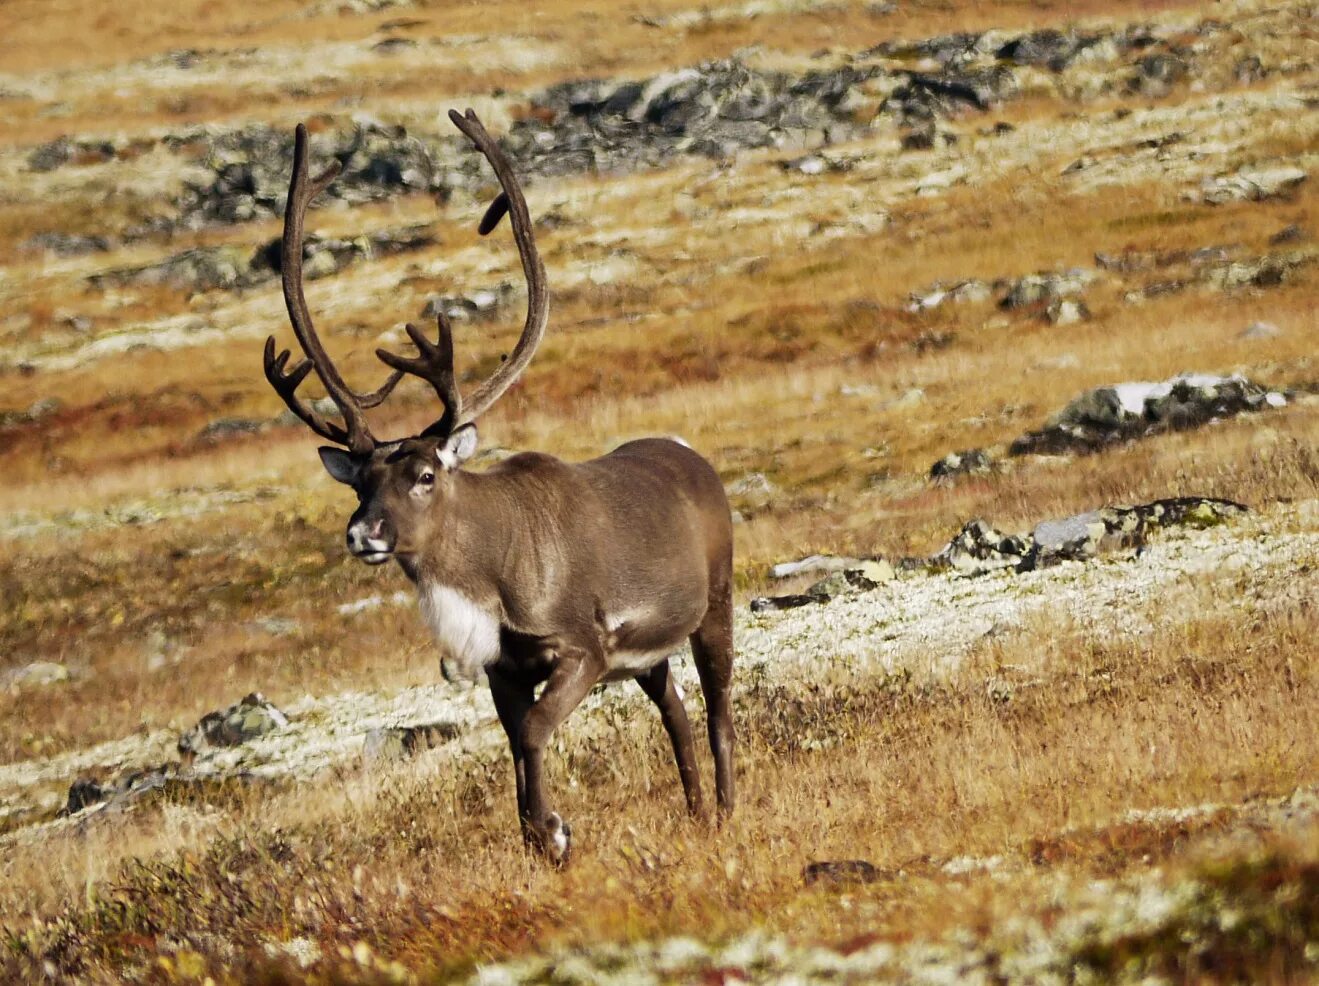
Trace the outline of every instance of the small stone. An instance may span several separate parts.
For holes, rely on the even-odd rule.
[[[727,495],[744,511],[754,511],[766,509],[778,494],[778,489],[763,473],[755,472],[746,475],[727,486]]]
[[[835,572],[816,582],[806,590],[806,596],[821,601],[827,601],[842,595],[848,594],[855,588],[845,572]]]
[[[993,464],[991,458],[983,449],[968,449],[949,453],[932,465],[928,474],[930,479],[937,482],[950,482],[959,476],[970,475],[984,475],[992,472]]]
[[[66,665],[48,661],[35,661],[6,673],[4,683],[9,689],[14,691],[30,688],[39,688],[67,682],[71,679],[71,674]]]
[[[79,778],[73,782],[68,793],[66,803],[60,814],[65,816],[74,814],[83,810],[106,799],[107,793],[98,782],[89,778]]]
[[[796,561],[775,564],[770,571],[770,577],[774,579],[784,579],[795,575],[813,572],[837,572],[859,567],[864,563],[859,559],[837,556],[815,554]]]
[[[1046,318],[1054,325],[1070,325],[1086,320],[1090,317],[1089,309],[1083,302],[1075,299],[1055,299],[1046,307]]]
[[[855,859],[836,861],[818,861],[807,864],[803,871],[803,880],[806,885],[826,884],[834,886],[864,884],[873,883],[881,878],[881,871],[873,864],[864,860]]]
[[[754,613],[759,613],[797,608],[823,601],[819,597],[803,594],[792,594],[782,596],[753,598],[750,603],[750,610]]]

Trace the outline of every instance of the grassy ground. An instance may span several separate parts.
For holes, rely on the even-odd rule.
[[[1314,74],[1300,6],[1226,10],[1241,47],[1204,56],[1207,84],[1153,98],[1111,94],[1085,103],[1040,85],[1000,110],[956,119],[953,148],[902,153],[892,132],[826,150],[852,167],[810,179],[780,166],[788,152],[748,152],[724,167],[687,159],[656,173],[539,182],[528,191],[533,213],[562,219],[540,235],[553,295],[552,331],[527,378],[482,423],[484,443],[585,458],[639,433],[682,433],[731,481],[762,472],[777,489],[768,506],[737,504],[738,603],[765,590],[769,564],[815,551],[896,556],[932,552],[975,515],[1010,530],[1104,504],[1194,493],[1235,498],[1312,532],[1319,474],[1314,255],[1319,189],[1312,177],[1286,198],[1208,206],[1195,197],[1201,178],[1280,162],[1315,168]],[[1130,616],[1149,632],[1099,632],[1062,610],[983,640],[950,678],[909,680],[870,672],[842,684],[768,675],[741,683],[738,815],[718,833],[683,818],[662,733],[647,709],[563,731],[550,776],[583,841],[575,866],[560,875],[525,857],[514,837],[510,770],[501,753],[439,751],[386,770],[338,769],[320,780],[171,791],[135,810],[33,841],[5,811],[0,906],[9,978],[259,981],[434,981],[526,954],[685,935],[721,942],[755,929],[847,951],[865,942],[917,943],[1059,915],[1086,881],[1220,879],[1247,897],[1261,886],[1313,887],[1318,827],[1277,821],[1276,804],[1319,783],[1314,560],[1281,577],[1218,570]],[[255,688],[285,706],[306,695],[394,692],[436,681],[434,653],[410,608],[340,614],[338,605],[407,588],[401,574],[352,565],[341,550],[348,496],[323,476],[306,430],[281,426],[215,443],[198,437],[219,416],[271,420],[280,408],[257,369],[262,337],[287,333],[276,287],[193,294],[154,286],[94,291],[85,276],[207,243],[254,247],[279,231],[261,222],[58,260],[23,246],[36,231],[110,232],[157,212],[181,175],[154,158],[34,175],[22,165],[31,146],[64,133],[142,136],[193,122],[291,121],[316,111],[424,117],[500,88],[495,121],[518,113],[523,91],[590,74],[635,77],[737,52],[792,64],[951,31],[1196,19],[1197,5],[1162,3],[907,3],[882,16],[863,3],[766,5],[766,14],[666,0],[625,4],[559,0],[547,5],[426,3],[362,14],[292,3],[178,5],[9,3],[0,12],[4,133],[0,203],[0,411],[55,398],[59,409],[29,424],[0,424],[0,673],[45,660],[68,667],[68,682],[0,691],[0,764],[43,766],[103,742],[169,735]],[[431,221],[441,236],[434,250],[365,264],[309,287],[310,302],[352,380],[381,375],[370,353],[433,294],[517,279],[509,243],[475,241],[480,203],[413,198],[315,212],[313,226],[336,235]],[[948,450],[1008,443],[1088,387],[1185,371],[1236,373],[1298,395],[1287,407],[1078,459],[1022,459],[989,476],[934,488],[925,471]],[[935,283],[1095,266],[1095,253],[1196,251],[1299,258],[1279,285],[1218,290],[1201,284],[1134,304],[1126,297],[1162,275],[1105,273],[1084,295],[1092,318],[1067,327],[987,300],[912,313],[908,296]],[[1267,896],[1287,934],[1210,942],[1214,966],[1165,943],[1143,967],[1179,981],[1303,981],[1314,915]],[[473,378],[508,349],[520,312],[461,332],[459,360]],[[883,878],[863,887],[803,886],[808,861],[869,859]],[[422,387],[405,385],[377,431],[418,429],[436,413]],[[165,56],[192,47],[221,61],[216,75],[180,76]],[[1235,58],[1254,49],[1282,69],[1262,81],[1230,81]],[[372,54],[371,44],[397,34],[425,42],[395,59]],[[949,188],[920,192],[921,181],[954,168],[963,176]],[[1132,815],[1132,809],[1208,805],[1205,813]],[[1281,330],[1267,339],[1242,335],[1257,320]],[[1141,148],[1175,129],[1178,142]]]

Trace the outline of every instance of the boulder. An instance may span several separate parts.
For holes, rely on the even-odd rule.
[[[978,575],[1006,568],[1016,568],[1031,549],[1033,543],[1028,536],[1003,534],[981,518],[968,522],[953,540],[930,559],[931,568],[950,569],[965,575]]]
[[[183,734],[178,741],[178,751],[186,760],[210,748],[237,746],[287,726],[289,721],[283,713],[258,692],[253,692],[226,709],[208,713],[194,727]]]
[[[1097,388],[1079,396],[1051,418],[1041,430],[1028,433],[1011,442],[1009,455],[1081,453],[1095,452],[1109,446],[1166,431],[1198,427],[1210,421],[1286,405],[1286,395],[1254,383],[1240,376],[1183,375],[1161,383],[1135,382]]]

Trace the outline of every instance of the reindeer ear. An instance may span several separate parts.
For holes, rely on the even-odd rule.
[[[475,453],[478,442],[478,434],[474,424],[465,424],[454,431],[437,450],[436,454],[438,459],[445,468],[454,469],[466,461]]]
[[[331,446],[322,446],[318,450],[322,462],[330,476],[337,481],[349,485],[354,485],[357,479],[361,463],[358,457],[352,453],[343,449]]]

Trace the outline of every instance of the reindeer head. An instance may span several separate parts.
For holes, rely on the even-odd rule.
[[[360,504],[346,528],[350,553],[371,565],[396,557],[404,561],[424,543],[434,523],[442,522],[444,500],[452,486],[452,475],[475,452],[478,440],[474,421],[498,399],[527,367],[544,333],[549,313],[545,274],[535,243],[527,205],[507,158],[470,109],[464,116],[450,110],[450,118],[490,162],[502,188],[478,227],[482,236],[491,232],[508,212],[528,286],[528,310],[523,332],[510,357],[464,403],[454,379],[452,328],[442,311],[437,317],[438,337],[434,343],[412,323],[405,328],[419,354],[412,358],[377,349],[376,356],[394,371],[378,390],[362,395],[349,389],[322,345],[309,314],[302,285],[303,224],[307,207],[338,175],[337,163],[313,181],[308,178],[307,131],[301,124],[296,130],[294,162],[286,210],[281,252],[283,291],[292,327],[306,357],[286,372],[290,351],[275,352],[274,336],[266,340],[264,358],[265,376],[290,409],[317,434],[336,444],[319,449],[328,474],[356,490]],[[443,407],[442,416],[416,436],[384,443],[372,437],[363,411],[382,404],[405,374],[421,377],[432,385]],[[342,426],[326,418],[295,392],[313,369],[344,418]]]

